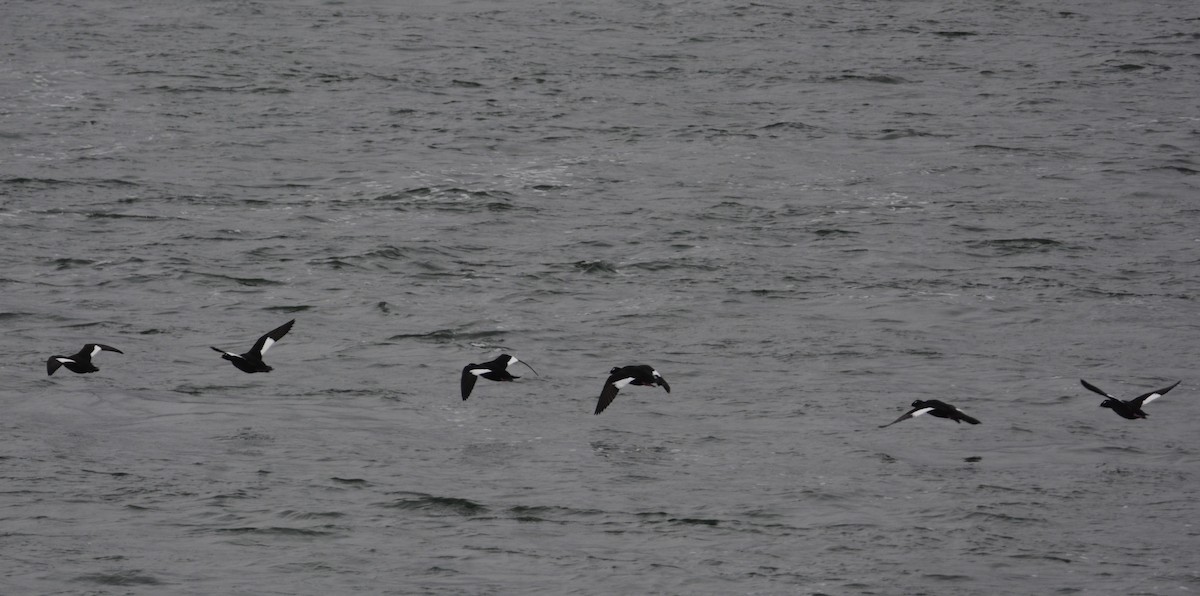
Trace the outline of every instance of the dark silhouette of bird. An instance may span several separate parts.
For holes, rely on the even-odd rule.
[[[1129,400],[1120,400],[1086,381],[1081,379],[1081,384],[1087,389],[1108,398],[1099,405],[1111,409],[1120,416],[1127,419],[1137,419],[1149,417],[1141,408],[1145,405],[1164,395],[1178,385],[1181,381],[1159,390],[1149,392]]]
[[[222,354],[222,358],[229,361],[240,370],[247,373],[270,372],[274,369],[263,362],[263,355],[278,341],[289,332],[296,320],[293,319],[259,338],[248,352],[239,355],[213,347],[212,349]]]
[[[980,421],[966,414],[956,407],[939,400],[917,400],[911,403],[912,408],[891,423],[879,426],[884,428],[907,419],[926,414],[936,417],[951,419],[957,423],[966,422],[973,425],[980,424]]]
[[[513,356],[506,354],[502,354],[493,360],[480,364],[472,363],[463,368],[460,382],[462,399],[467,400],[478,378],[483,378],[494,381],[512,381],[521,377],[513,375],[507,371],[508,366],[518,363],[523,364],[540,377],[533,367]]]
[[[82,374],[95,372],[99,370],[92,362],[92,358],[102,351],[109,351],[124,354],[120,350],[107,345],[90,343],[84,346],[78,353],[70,356],[54,355],[47,360],[47,368],[48,376],[53,374],[60,367],[64,367],[73,372]]]
[[[600,395],[594,414],[599,414],[604,411],[615,398],[621,389],[628,385],[649,386],[659,385],[670,394],[670,387],[663,377],[652,367],[648,365],[628,365],[630,366],[616,367],[612,368]]]

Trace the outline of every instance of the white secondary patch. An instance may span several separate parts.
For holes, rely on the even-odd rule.
[[[516,364],[520,362],[515,356],[510,356],[507,366],[512,366],[510,365]]]
[[[623,388],[628,385],[634,380],[633,377],[629,377],[620,379],[611,383],[618,389]]]
[[[1145,400],[1142,401],[1143,405],[1147,404],[1162,396],[1162,394],[1158,393],[1152,393],[1151,395],[1147,396]]]
[[[491,372],[490,369],[484,368],[478,368],[476,369],[471,369],[467,371],[476,376],[480,376],[486,373]]]
[[[74,360],[73,360],[69,358],[61,357],[57,357],[56,359],[59,363],[63,364],[70,363],[74,363]]]
[[[912,414],[913,417],[919,416],[929,412],[935,409],[931,407],[927,407],[914,411]]]
[[[99,345],[95,345],[92,350],[91,352],[91,356],[93,357],[99,353],[102,349]]]
[[[270,338],[267,338],[264,343],[260,354],[265,354],[268,350],[276,341]]]

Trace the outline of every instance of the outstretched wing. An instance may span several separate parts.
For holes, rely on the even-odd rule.
[[[266,353],[272,345],[278,341],[289,332],[296,320],[293,319],[259,338],[252,348],[251,353],[257,353],[260,357]]]
[[[596,407],[594,414],[599,414],[605,410],[612,402],[618,394],[620,389],[626,386],[635,379],[630,375],[615,373],[608,378],[605,384]]]
[[[460,384],[461,388],[462,399],[466,400],[469,396],[477,380],[477,371],[485,372],[490,369],[482,368],[472,364],[463,368]]]
[[[90,355],[93,357],[97,355],[100,351],[110,351],[123,354],[122,351],[111,346],[106,345],[102,344],[87,344],[90,348]]]
[[[1177,386],[1182,381],[1177,381],[1177,382],[1165,388],[1150,392],[1149,392],[1131,400],[1131,404],[1139,408],[1144,405],[1149,403],[1162,396]]]
[[[881,425],[880,428],[885,428],[892,425],[907,419],[922,415],[934,409],[933,407],[926,406],[922,407],[913,408],[892,422],[884,425]]]
[[[47,368],[48,376],[53,375],[56,370],[61,367],[64,362],[72,362],[71,359],[60,356],[52,356],[47,361]]]
[[[1089,390],[1106,397],[1113,399],[1118,399],[1113,396],[1107,393],[1095,386],[1091,384],[1086,381],[1081,379],[1080,381],[1083,387]]]

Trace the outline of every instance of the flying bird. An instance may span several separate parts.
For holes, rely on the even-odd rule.
[[[478,378],[483,378],[494,381],[512,381],[519,378],[508,372],[507,367],[520,362],[540,377],[531,366],[515,357],[507,354],[502,354],[493,360],[480,364],[472,363],[463,368],[460,381],[462,398],[464,402],[469,396]]]
[[[213,347],[212,349],[222,354],[222,358],[230,361],[235,367],[247,373],[270,372],[274,369],[263,362],[263,356],[271,346],[287,334],[296,320],[293,319],[259,338],[248,352],[239,355]]]
[[[60,367],[64,367],[73,372],[82,374],[95,372],[99,370],[92,362],[92,358],[102,351],[110,351],[124,354],[119,350],[109,345],[88,343],[77,353],[70,356],[54,355],[47,360],[47,368],[48,376],[53,374]]]
[[[912,409],[890,423],[879,426],[884,428],[907,419],[926,414],[936,417],[952,419],[957,423],[966,422],[973,425],[980,424],[980,421],[966,414],[956,407],[939,400],[917,400],[911,403]]]
[[[1081,379],[1081,384],[1089,390],[1108,398],[1100,406],[1111,409],[1120,416],[1127,419],[1147,418],[1147,414],[1140,408],[1162,396],[1177,386],[1181,381],[1159,390],[1149,392],[1129,400],[1120,400],[1086,381]]]
[[[648,365],[632,365],[612,368],[600,395],[594,414],[599,414],[604,411],[615,398],[620,390],[628,385],[650,386],[659,385],[670,394],[670,387],[663,377],[652,367]]]

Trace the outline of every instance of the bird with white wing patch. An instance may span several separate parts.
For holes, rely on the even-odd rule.
[[[911,409],[892,422],[879,427],[884,428],[905,420],[927,414],[936,417],[950,419],[957,423],[966,422],[973,425],[980,424],[980,421],[966,414],[957,407],[938,400],[915,400],[911,405]]]
[[[1179,380],[1170,386],[1143,394],[1130,400],[1121,400],[1082,379],[1081,384],[1087,389],[1108,398],[1099,406],[1111,409],[1120,416],[1127,419],[1141,419],[1149,417],[1142,409],[1143,406],[1161,397],[1181,383]]]
[[[600,395],[594,414],[600,414],[611,404],[621,389],[629,385],[646,386],[661,386],[669,394],[671,390],[669,385],[658,371],[649,365],[630,365],[628,366],[612,368]]]
[[[47,361],[47,368],[48,376],[53,374],[59,367],[64,367],[73,372],[81,374],[95,372],[99,370],[92,362],[92,358],[102,351],[109,351],[124,354],[118,349],[104,344],[88,343],[77,353],[70,356],[53,355]]]
[[[514,356],[502,354],[491,361],[480,364],[472,363],[463,368],[460,381],[461,394],[464,401],[469,397],[478,378],[482,378],[494,381],[512,381],[521,377],[510,374],[506,369],[511,365],[519,363],[524,365],[537,375],[540,376],[533,367]]]
[[[290,331],[295,321],[294,319],[260,337],[248,352],[239,355],[213,347],[212,349],[222,354],[222,358],[228,360],[236,367],[246,373],[271,372],[273,368],[264,363],[263,356],[271,347]]]

